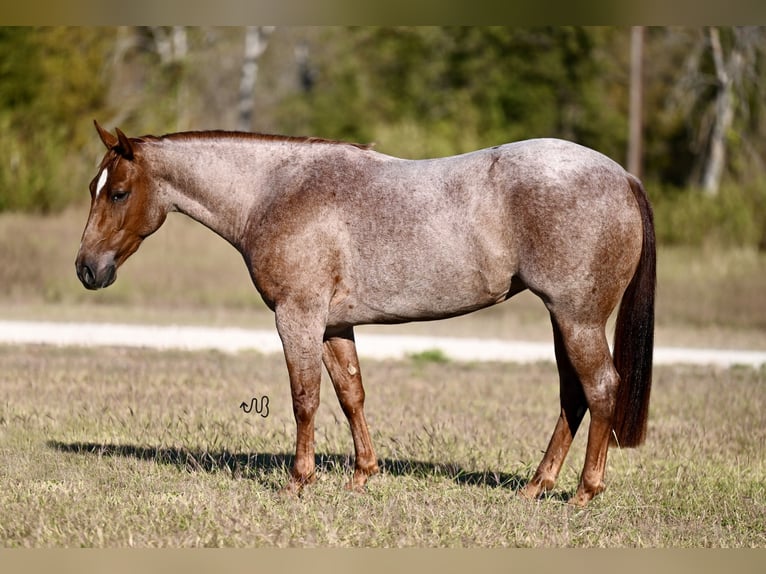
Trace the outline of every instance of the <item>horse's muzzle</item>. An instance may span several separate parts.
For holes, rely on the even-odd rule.
[[[116,278],[116,267],[113,262],[102,266],[100,268],[82,260],[78,259],[76,263],[76,267],[77,275],[83,286],[90,290],[94,290],[107,287],[113,283]]]

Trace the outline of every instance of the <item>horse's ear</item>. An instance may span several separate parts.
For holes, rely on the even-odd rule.
[[[116,150],[121,156],[128,160],[132,160],[134,155],[133,150],[133,146],[128,137],[118,128],[116,128],[116,131],[119,143]]]
[[[101,140],[104,144],[108,150],[110,150],[117,145],[118,141],[116,137],[100,126],[96,120],[94,120],[94,124],[96,128]]]

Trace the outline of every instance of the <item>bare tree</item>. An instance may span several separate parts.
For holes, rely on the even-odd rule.
[[[690,133],[694,134],[689,143],[692,151],[698,156],[698,162],[691,174],[690,183],[699,184],[707,195],[716,196],[727,167],[735,164],[744,165],[740,159],[762,166],[762,154],[757,147],[759,128],[751,125],[751,120],[759,118],[766,102],[766,90],[763,83],[763,64],[766,53],[766,27],[745,27],[670,29],[667,38],[684,48],[686,56],[667,98],[670,110],[684,118]],[[734,129],[740,131],[737,135],[737,150],[732,147]],[[732,161],[731,154],[738,154]]]
[[[173,54],[175,60],[182,60],[186,58],[188,51],[188,47],[186,27],[182,26],[172,26],[172,36]]]
[[[241,76],[239,94],[238,119],[237,126],[240,131],[249,131],[252,127],[252,120],[255,101],[255,88],[257,77],[259,60],[267,48],[269,37],[274,30],[274,26],[247,26],[245,34],[245,53]]]
[[[716,95],[713,120],[709,138],[708,153],[701,180],[704,191],[712,196],[717,194],[727,162],[727,142],[736,120],[746,123],[750,114],[749,101],[754,93],[758,93],[756,100],[763,101],[763,90],[758,71],[758,62],[763,57],[766,34],[763,27],[734,27],[730,29],[730,42],[723,42],[720,28],[714,27],[708,28],[707,33],[715,71],[716,87]]]
[[[188,51],[188,47],[186,29],[184,26],[173,26],[167,31],[165,27],[157,26],[148,27],[154,40],[155,49],[160,58],[161,63],[165,65],[185,60]]]
[[[729,131],[733,125],[736,101],[735,84],[741,83],[744,59],[737,33],[727,58],[721,44],[719,28],[710,26],[708,33],[718,85],[715,107],[714,122],[710,138],[709,153],[702,178],[702,187],[708,195],[716,195],[720,186],[726,159],[726,140]]]

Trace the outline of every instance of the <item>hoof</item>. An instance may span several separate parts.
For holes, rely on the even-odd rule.
[[[555,481],[538,477],[534,477],[531,481],[526,484],[523,488],[518,491],[518,495],[523,498],[530,500],[534,500],[541,497],[552,489]]]
[[[358,494],[364,494],[366,491],[366,483],[359,484],[353,479],[346,483],[344,489],[347,491]]]
[[[278,491],[280,496],[287,497],[295,497],[299,496],[302,491],[303,486],[299,484],[292,481],[290,481]]]
[[[345,489],[351,491],[361,493],[366,491],[366,487],[369,477],[380,472],[377,464],[372,467],[367,469],[356,469],[353,476],[347,484],[346,483]]]
[[[316,476],[313,474],[307,477],[301,478],[291,477],[287,484],[278,492],[284,496],[299,496],[305,486],[316,481]]]
[[[584,508],[593,497],[593,495],[589,495],[577,492],[573,498],[569,499],[568,504],[576,508]]]
[[[603,483],[602,483],[594,488],[587,488],[582,485],[579,485],[575,496],[567,502],[571,505],[580,508],[584,508],[595,496],[601,493],[607,488]]]
[[[516,492],[518,496],[527,500],[534,500],[538,498],[542,493],[542,489],[535,485],[528,484]]]

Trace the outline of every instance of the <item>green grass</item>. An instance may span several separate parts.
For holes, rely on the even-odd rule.
[[[556,489],[545,500],[530,502],[516,497],[515,490],[528,480],[545,447],[557,415],[557,385],[554,365],[466,364],[408,360],[364,363],[368,418],[383,473],[370,479],[366,494],[347,493],[342,487],[351,474],[351,443],[349,430],[328,382],[324,380],[316,434],[318,481],[297,499],[278,494],[292,462],[294,426],[283,358],[254,354],[188,353],[106,348],[94,350],[21,346],[0,348],[0,540],[4,547],[216,546],[431,547],[571,546],[576,547],[763,547],[766,542],[766,438],[762,414],[766,408],[766,370],[671,367],[656,369],[649,438],[641,449],[610,450],[606,492],[581,511],[564,503],[575,490],[583,455],[585,432],[577,437]],[[269,417],[242,413],[240,402],[269,395]]]
[[[429,363],[435,363],[440,364],[449,362],[449,357],[445,354],[443,350],[436,348],[432,349],[428,349],[418,352],[409,354],[409,358],[417,365],[423,365]]]

